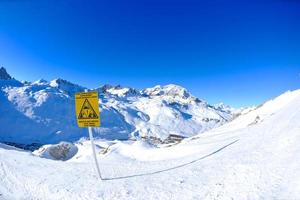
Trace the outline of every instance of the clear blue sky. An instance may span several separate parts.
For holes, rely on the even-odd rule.
[[[172,83],[184,86],[195,95],[212,103],[223,102],[236,107],[258,104],[287,90],[300,88],[300,1],[294,0],[253,0],[249,1],[215,0],[210,1],[170,0],[140,0],[134,1],[94,0],[0,0],[0,65],[4,66],[16,78],[22,80],[33,80],[44,78],[49,80],[60,77],[82,85],[93,88],[106,83],[131,86],[139,89],[156,85]]]

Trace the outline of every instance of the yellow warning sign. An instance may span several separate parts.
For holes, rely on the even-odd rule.
[[[99,127],[100,125],[100,117],[98,99],[98,93],[96,92],[85,92],[81,93],[76,93],[75,96],[75,103],[77,122],[79,127]]]

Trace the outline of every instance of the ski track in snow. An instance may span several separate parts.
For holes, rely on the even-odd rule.
[[[103,181],[98,180],[97,174],[95,174],[94,166],[91,158],[88,163],[82,164],[67,162],[53,161],[39,158],[28,155],[31,159],[24,160],[27,167],[31,166],[29,169],[23,170],[18,169],[18,165],[17,158],[12,160],[9,164],[1,162],[1,169],[0,173],[5,183],[9,183],[7,189],[7,193],[13,194],[13,198],[22,199],[87,199],[91,198],[89,193],[87,194],[72,194],[78,183],[80,183],[83,187],[82,182],[90,181],[101,188],[104,186],[111,185],[112,189],[114,184],[117,183],[127,184],[128,181],[141,181],[145,179],[157,179],[160,175],[165,173],[170,176],[177,171],[184,170],[184,167],[191,165],[217,153],[238,141],[237,140],[222,147],[207,155],[202,156],[197,159],[193,158],[185,159],[186,163],[178,164],[178,162],[172,162],[168,164],[161,165],[161,162],[141,162],[137,164],[137,162],[126,162],[119,166],[115,163],[110,161],[106,162],[100,162],[103,170],[104,174],[111,174],[110,177],[105,177]],[[24,159],[24,153],[20,153],[20,160]],[[119,199],[123,195],[117,194],[121,196],[116,196],[116,199]],[[101,196],[93,196],[93,198],[101,198]],[[50,169],[44,165],[51,165]],[[154,172],[153,169],[162,169]],[[47,169],[47,173],[43,174],[45,169]],[[144,168],[143,172],[137,172]],[[79,192],[85,189],[79,188]],[[131,174],[124,176],[120,174]],[[166,165],[171,166],[166,169]],[[37,168],[41,171],[36,172]],[[51,188],[48,187],[50,182]],[[114,193],[118,191],[110,191]],[[144,198],[142,196],[136,198]],[[124,194],[129,194],[128,191]],[[113,199],[110,197],[106,199]],[[195,160],[187,161],[191,159]],[[9,196],[4,198],[10,198]]]

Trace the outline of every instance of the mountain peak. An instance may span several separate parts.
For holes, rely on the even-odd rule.
[[[43,79],[40,79],[35,81],[31,84],[34,85],[45,85],[49,83],[47,80]]]
[[[56,78],[58,79],[55,79],[51,81],[50,82],[50,86],[55,87],[59,87],[57,86],[64,85],[75,86],[82,87],[69,81],[61,78]]]
[[[184,98],[188,98],[192,96],[191,95],[187,90],[188,89],[186,89],[181,86],[173,84],[168,84],[170,85],[165,85],[163,88],[163,89],[167,95],[176,96],[176,95],[180,96]]]
[[[124,87],[120,85],[113,86],[108,84],[106,84],[104,85],[99,88],[101,92],[119,96],[119,97],[124,96],[136,95],[141,94],[136,89],[129,87]]]
[[[70,95],[72,95],[77,92],[83,92],[86,88],[61,78],[58,78],[51,81],[50,82],[50,86],[54,88],[57,88],[64,91],[65,92]]]
[[[0,79],[5,80],[9,80],[13,79],[7,72],[5,68],[3,67],[1,67],[0,70]]]
[[[185,99],[186,99],[192,96],[186,89],[178,85],[172,84],[167,84],[169,85],[162,86],[158,85],[152,88],[148,88],[144,90],[143,89],[143,94],[145,94],[151,96],[159,96],[163,95],[170,96],[179,96]]]
[[[221,110],[227,112],[233,112],[236,110],[234,108],[228,105],[223,103],[224,102],[220,102],[220,103],[214,105],[214,106],[216,109]]]

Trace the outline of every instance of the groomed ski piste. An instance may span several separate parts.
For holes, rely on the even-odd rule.
[[[162,146],[158,148],[140,140],[136,141],[115,141],[97,140],[97,156],[104,180],[99,180],[95,167],[90,142],[85,140],[78,141],[74,146],[75,150],[67,161],[58,161],[50,159],[46,152],[37,151],[33,153],[21,150],[2,144],[0,148],[0,199],[110,199],[151,199],[155,200],[160,199],[221,199],[282,199],[291,200],[300,198],[300,89],[292,92],[287,92],[249,112],[222,126],[184,140],[178,144]]]

